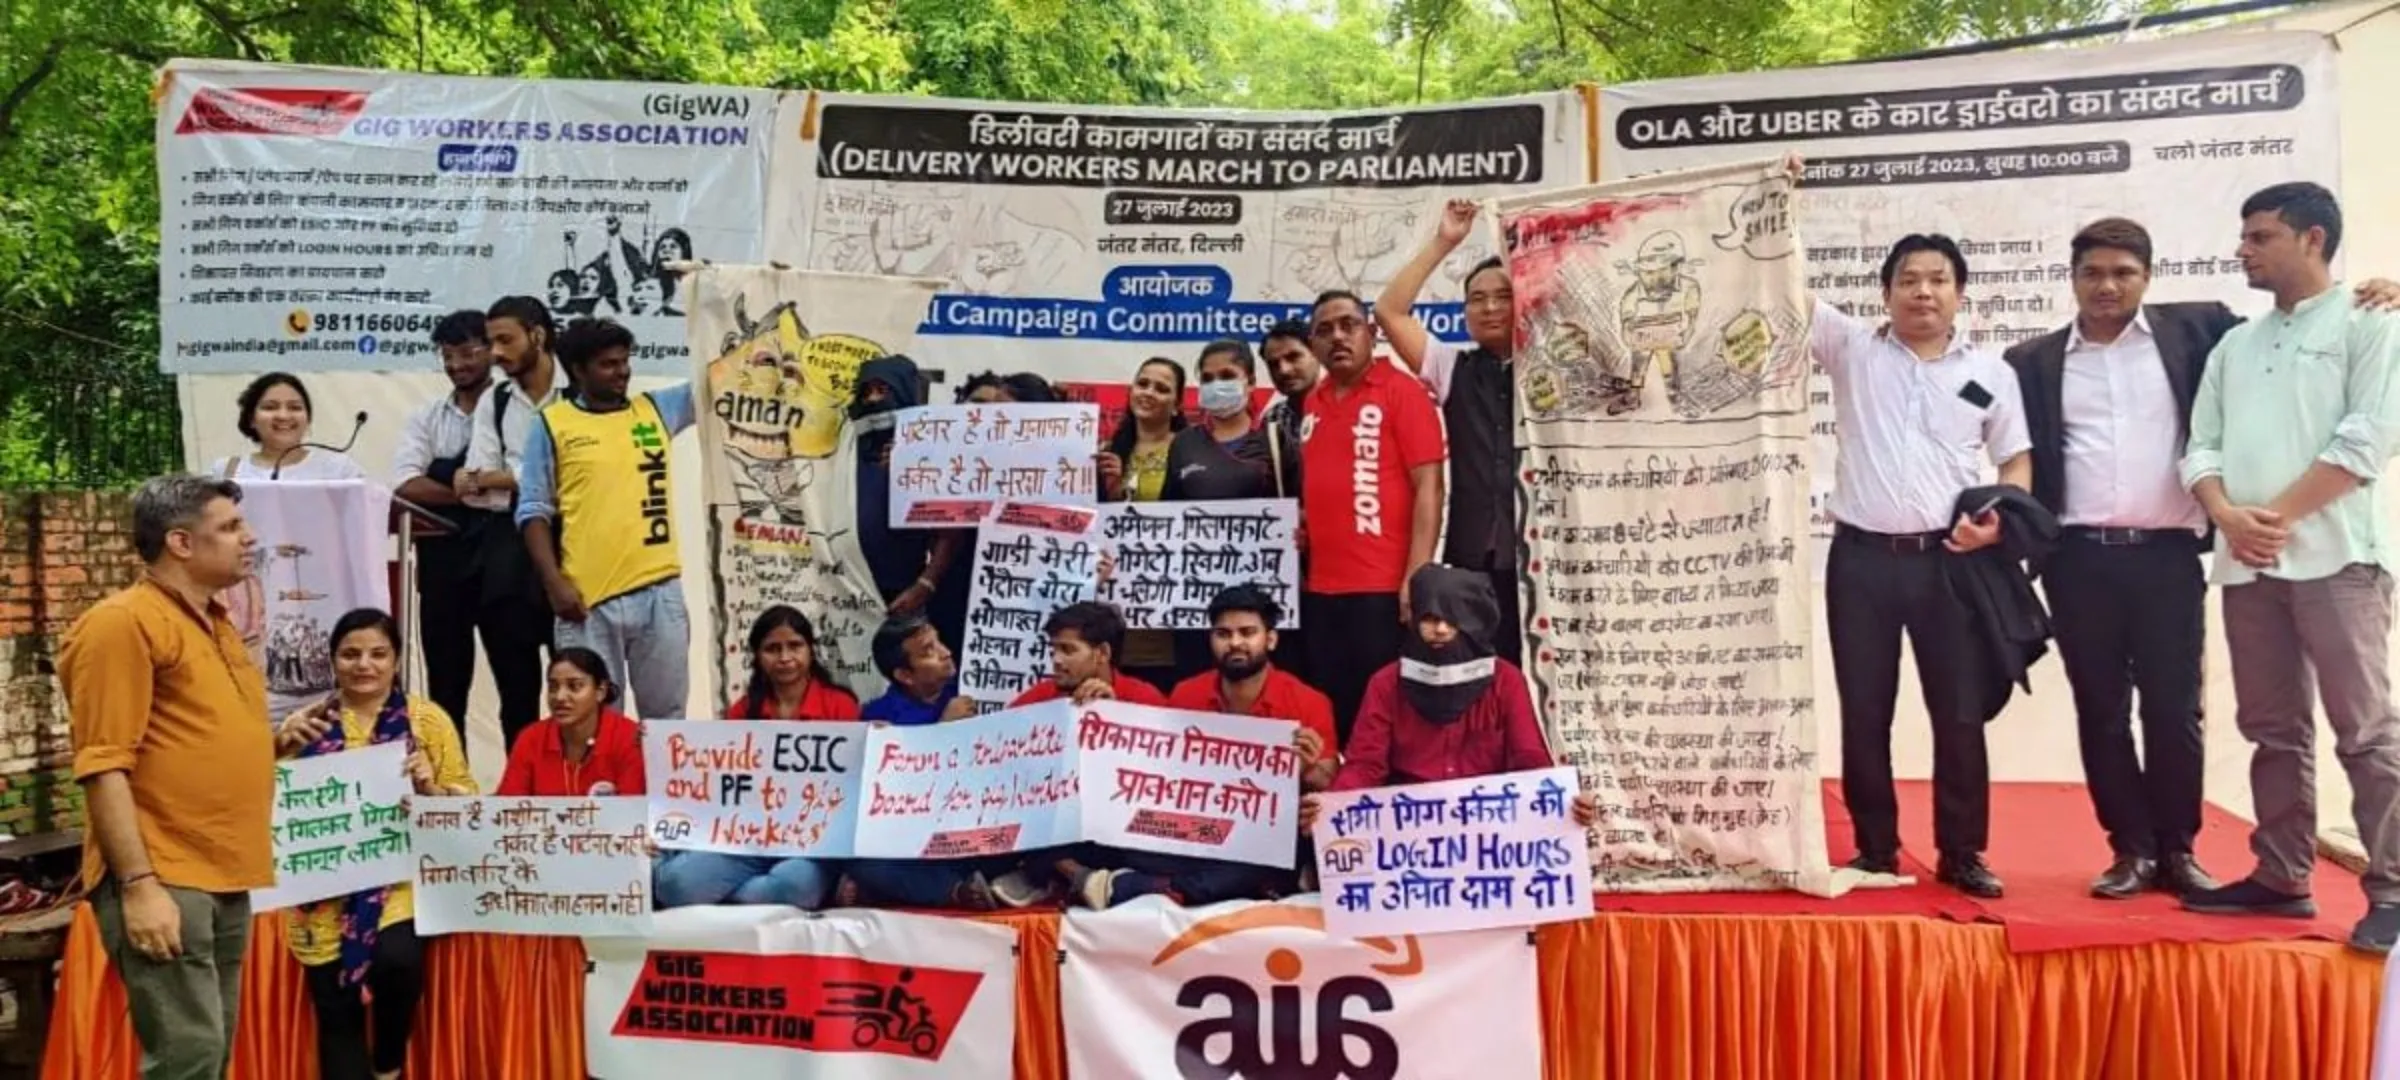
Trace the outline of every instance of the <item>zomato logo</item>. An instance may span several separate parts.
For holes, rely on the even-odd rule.
[[[194,96],[177,125],[176,134],[294,135],[320,137],[338,134],[363,111],[368,94],[358,91],[275,87],[253,88],[202,87]]]
[[[1197,1016],[1175,1034],[1176,1074],[1186,1080],[1391,1080],[1398,1075],[1402,1059],[1396,1037],[1376,1019],[1395,1010],[1390,981],[1420,976],[1426,966],[1416,937],[1359,939],[1358,944],[1390,958],[1367,963],[1368,974],[1340,974],[1307,984],[1307,961],[1294,949],[1278,947],[1263,953],[1258,975],[1203,974],[1184,980],[1174,997],[1176,1007]],[[1277,904],[1250,907],[1195,924],[1164,947],[1150,963],[1155,970],[1200,946],[1252,931],[1283,927],[1323,932],[1322,910]]]

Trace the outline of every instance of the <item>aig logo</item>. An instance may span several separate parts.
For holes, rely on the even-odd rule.
[[[1266,952],[1256,974],[1200,974],[1181,983],[1174,1004],[1191,1017],[1174,1039],[1177,1075],[1184,1080],[1394,1080],[1403,1064],[1397,1038],[1380,1020],[1395,1010],[1392,982],[1420,975],[1426,965],[1414,936],[1399,939],[1367,938],[1356,943],[1391,959],[1366,964],[1368,974],[1343,974],[1306,983],[1307,963],[1297,950],[1279,947]],[[1155,968],[1200,945],[1251,931],[1286,928],[1323,932],[1321,910],[1261,904],[1196,924],[1167,945],[1151,963]]]

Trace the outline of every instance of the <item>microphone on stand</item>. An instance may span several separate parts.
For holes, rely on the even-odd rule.
[[[315,442],[304,442],[288,449],[277,457],[270,473],[270,481],[279,480],[281,467],[286,459],[294,452],[302,449],[313,448],[325,449],[337,453],[347,453],[354,445],[369,417],[367,410],[360,410],[355,415],[353,428],[344,442],[338,446]]]

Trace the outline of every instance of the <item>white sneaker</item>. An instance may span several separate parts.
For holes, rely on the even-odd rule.
[[[1075,884],[1075,895],[1087,906],[1096,911],[1106,910],[1110,905],[1114,880],[1119,872],[1106,869],[1087,870]]]
[[[1051,889],[1046,885],[1037,885],[1032,876],[1020,869],[1011,871],[989,882],[990,894],[1003,906],[1009,908],[1026,908],[1040,903],[1049,898]]]

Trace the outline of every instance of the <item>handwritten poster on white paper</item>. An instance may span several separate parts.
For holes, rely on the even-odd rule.
[[[473,932],[501,934],[640,937],[650,933],[652,908],[647,802],[642,797],[465,797],[421,797],[414,800],[411,827],[418,857],[415,875],[415,919],[419,935]]]
[[[1089,404],[1010,404],[928,405],[902,411],[897,417],[891,456],[890,526],[897,528],[970,527],[984,519],[997,502],[1021,502],[1090,507],[1097,499],[1096,451],[1100,437],[1099,409]]]
[[[1591,914],[1592,874],[1581,826],[1574,822],[1570,808],[1579,783],[1572,768],[1555,768],[1440,782],[1324,794],[1314,832],[1328,933],[1353,937],[1470,930],[1574,920]]]
[[[643,731],[651,835],[662,848],[764,856],[842,857],[848,855],[856,819],[861,757],[867,725],[860,723],[760,721],[647,721]]]
[[[1293,865],[1301,762],[1294,744],[1296,723],[1102,701],[1084,708],[1078,722],[1084,839],[1113,847],[1195,856],[1288,869]]]
[[[1226,587],[1252,584],[1266,590],[1282,609],[1281,630],[1299,626],[1299,561],[1296,550],[1298,507],[1295,499],[1259,499],[1158,503],[1115,503],[1102,508],[1101,535],[1115,556],[1115,568],[1100,597],[1116,606],[1132,629],[1206,629],[1208,604]]]
[[[978,856],[1036,849],[1079,840],[1076,710],[1070,702],[1054,701],[963,720],[923,726],[876,726],[868,735],[863,807],[859,815],[856,854],[861,857],[941,859]]]
[[[407,880],[411,875],[411,839],[404,805],[413,790],[406,774],[407,743],[391,742],[360,749],[278,762],[271,830],[278,884],[251,893],[253,911],[273,911]]]
[[[998,707],[1047,676],[1051,665],[1041,627],[1050,614],[1069,604],[1093,599],[1097,595],[1101,545],[1096,533],[1096,511],[1070,507],[1006,504],[997,507],[978,532],[964,641],[959,653],[960,691],[983,707]]]

